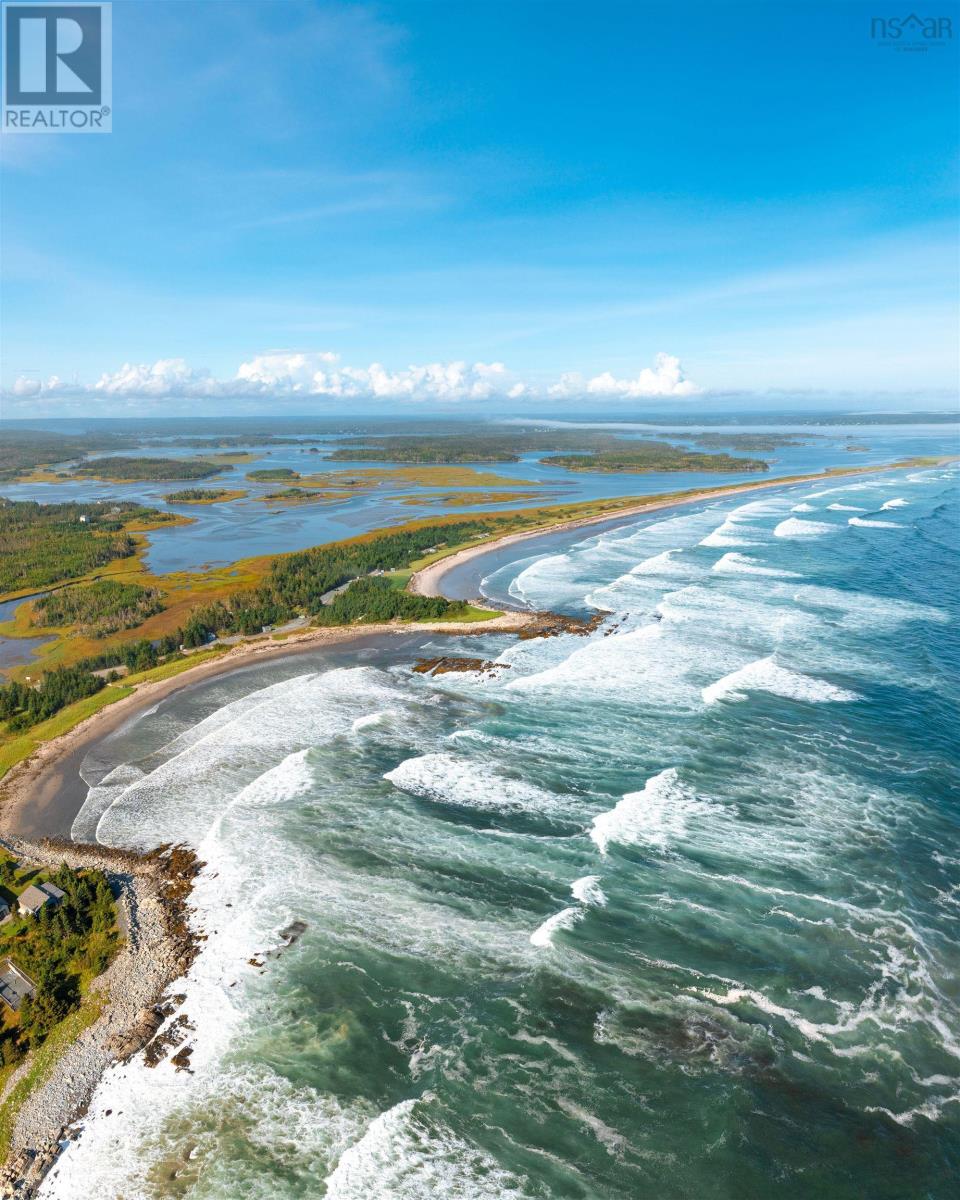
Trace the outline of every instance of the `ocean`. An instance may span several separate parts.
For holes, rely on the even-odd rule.
[[[489,564],[482,590],[520,605],[608,617],[593,634],[521,641],[495,636],[312,655],[250,668],[176,695],[99,745],[82,767],[91,788],[73,835],[128,847],[186,840],[207,863],[194,894],[204,946],[179,994],[191,1071],[134,1060],[107,1073],[80,1136],[44,1184],[43,1197],[142,1200],[488,1200],[735,1200],[948,1200],[960,1163],[960,818],[957,740],[960,670],[957,471],[917,469],[812,484],[662,512],[539,547],[528,542]],[[414,675],[412,658],[430,652],[482,654],[500,664],[487,674]],[[286,949],[282,931],[298,920],[306,930]]]

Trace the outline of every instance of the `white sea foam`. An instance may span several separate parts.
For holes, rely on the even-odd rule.
[[[607,905],[607,899],[600,886],[600,877],[595,875],[589,875],[576,880],[571,886],[571,892],[575,899],[588,906],[603,907]]]
[[[826,507],[830,510],[839,511],[862,512],[866,510],[859,506],[847,505],[839,503],[832,503]]]
[[[762,517],[784,512],[791,501],[788,496],[767,496],[763,498],[752,500],[738,506],[731,514],[735,518],[756,517]]]
[[[544,947],[552,945],[554,936],[557,931],[571,928],[584,918],[584,908],[571,906],[564,909],[548,918],[531,934],[529,939],[531,944],[538,947]]]
[[[573,564],[569,553],[542,556],[535,560],[515,577],[509,585],[508,592],[511,597],[530,607],[536,607],[538,597],[545,588],[555,589],[559,586],[569,583],[569,578]]]
[[[670,636],[666,628],[671,623],[665,619],[611,637],[595,636],[570,651],[558,663],[545,655],[541,670],[536,670],[537,660],[531,657],[526,664],[534,673],[511,678],[505,685],[505,692],[551,692],[572,697],[595,696],[644,696],[650,704],[667,700],[694,703],[696,692],[687,678],[688,671],[697,669],[703,653]]]
[[[715,682],[702,690],[702,697],[705,703],[712,704],[720,700],[745,700],[749,691],[764,691],[786,698],[809,702],[852,701],[859,698],[857,694],[829,683],[780,666],[771,655],[757,660]]]
[[[383,776],[396,787],[423,799],[481,811],[507,811],[546,812],[557,809],[562,804],[562,798],[521,780],[512,779],[492,771],[486,763],[447,753],[435,753],[407,759]]]
[[[684,576],[689,573],[689,567],[681,562],[676,561],[675,556],[682,553],[682,549],[668,549],[643,560],[631,569],[630,575],[653,575]]]
[[[794,594],[796,600],[804,604],[843,612],[842,624],[853,629],[872,627],[878,628],[894,626],[906,621],[917,620],[949,623],[949,614],[932,606],[919,604],[915,602],[860,592],[804,584],[799,586]]]
[[[801,502],[791,508],[791,512],[814,512],[816,507],[805,502]]]
[[[350,731],[357,717],[399,701],[403,694],[385,673],[372,668],[360,667],[302,676],[291,683],[271,686],[244,698],[245,703],[227,705],[228,715],[218,714],[199,724],[193,735],[180,737],[164,750],[172,756],[113,798],[97,824],[96,836],[103,844],[148,847],[173,840],[185,840],[195,846],[203,839],[228,802],[281,761],[305,746],[321,744]],[[189,789],[182,787],[185,777],[192,781]]]
[[[722,993],[711,991],[707,989],[696,989],[697,993],[725,1006],[732,1006],[748,1002],[767,1015],[779,1017],[795,1028],[811,1041],[824,1041],[824,1035],[817,1023],[810,1021],[794,1010],[773,1001],[758,990],[737,986],[732,986]]]
[[[850,517],[848,523],[853,526],[886,529],[897,529],[903,526],[896,522],[869,519],[857,517]]]
[[[737,552],[727,552],[714,565],[712,570],[717,573],[776,577],[781,578],[801,578],[801,573],[778,568],[766,567],[758,563],[756,559]]]
[[[405,1100],[383,1113],[372,1122],[362,1138],[343,1153],[335,1169],[325,1180],[325,1196],[330,1200],[430,1200],[441,1197],[447,1200],[519,1200],[526,1194],[525,1181],[504,1170],[486,1154],[454,1134],[430,1121],[426,1113],[420,1114],[432,1098],[428,1095],[420,1100]]]
[[[797,606],[785,586],[778,591],[778,582],[744,577],[733,586],[689,586],[670,591],[653,606],[660,620],[651,621],[642,613],[607,637],[600,632],[585,640],[572,638],[530,642],[521,667],[512,670],[502,689],[507,693],[549,691],[575,700],[589,695],[614,698],[647,706],[667,704],[699,709],[703,685],[740,667],[786,639],[805,642],[813,638],[820,619]],[[544,646],[542,660],[536,647]]]
[[[838,532],[838,527],[827,523],[800,519],[791,517],[779,523],[774,530],[774,536],[782,538],[815,538]]]
[[[750,539],[743,536],[745,531],[743,524],[728,517],[722,524],[700,541],[700,546],[720,547],[746,546],[751,544]]]
[[[191,1142],[209,1154],[219,1151],[203,1113],[232,1111],[245,1126],[259,1128],[259,1108],[263,1105],[263,1133],[268,1147],[273,1133],[279,1134],[275,1113],[282,1108],[284,1131],[295,1136],[298,1152],[326,1161],[338,1112],[337,1102],[319,1097],[310,1089],[297,1089],[262,1064],[243,1068],[223,1063],[227,1050],[244,1031],[248,1017],[242,989],[233,986],[252,970],[247,961],[272,941],[293,915],[303,915],[302,901],[288,883],[299,876],[289,868],[296,852],[272,835],[262,809],[300,795],[310,780],[306,749],[288,756],[230,799],[197,847],[200,858],[210,864],[195,880],[191,902],[195,910],[194,927],[208,936],[188,975],[170,990],[185,995],[182,1010],[190,1017],[191,1072],[181,1076],[168,1061],[150,1069],[140,1055],[110,1068],[98,1085],[87,1118],[85,1135],[60,1161],[56,1174],[48,1178],[42,1194],[49,1200],[71,1200],[80,1195],[116,1195],[145,1200],[154,1193],[146,1186],[147,1165],[153,1156],[172,1153],[168,1139]],[[181,777],[173,786],[188,794],[203,792],[203,781],[192,777],[188,760],[180,755]],[[313,1135],[297,1120],[300,1112],[310,1113]],[[281,1149],[268,1151],[279,1160]],[[164,1125],[176,1113],[172,1128]]]
[[[908,506],[909,502],[903,498],[894,498],[885,502],[881,506],[881,510],[888,510]]]
[[[559,1097],[558,1105],[570,1116],[589,1130],[610,1155],[616,1158],[620,1158],[629,1147],[628,1140],[616,1130],[590,1111],[566,1097]]]
[[[380,726],[392,717],[397,715],[394,710],[387,709],[362,716],[354,720],[352,727],[353,732],[357,733],[372,727]]]
[[[645,845],[662,851],[685,836],[689,817],[708,815],[715,807],[696,796],[692,789],[680,781],[676,769],[670,768],[650,778],[641,791],[625,794],[613,809],[594,817],[590,835],[602,854],[607,855],[611,843],[626,845]]]

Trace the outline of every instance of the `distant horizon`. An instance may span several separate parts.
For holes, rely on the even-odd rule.
[[[111,424],[137,426],[174,424],[185,429],[195,425],[216,426],[232,422],[269,424],[390,423],[410,426],[435,422],[520,425],[544,421],[565,425],[607,425],[614,427],[636,425],[696,427],[724,417],[723,424],[740,421],[750,424],[752,418],[774,419],[774,423],[816,424],[819,418],[831,423],[848,416],[852,424],[869,417],[929,420],[937,424],[960,424],[960,411],[952,404],[947,406],[889,407],[831,407],[800,409],[794,406],[714,407],[691,411],[592,410],[558,406],[538,408],[527,411],[479,409],[441,410],[434,408],[401,412],[380,409],[280,412],[266,410],[199,415],[146,413],[118,415],[45,415],[0,417],[0,425],[30,428],[61,426],[72,427],[94,424]]]
[[[355,4],[308,0],[232,3],[115,0],[113,7],[113,131],[102,136],[3,136],[3,414],[30,417],[255,403],[445,408],[449,405],[654,404],[707,406],[717,394],[863,396],[802,403],[903,403],[865,397],[954,395],[958,376],[957,38],[922,53],[898,53],[872,36],[873,0],[800,4],[608,3],[586,17],[580,0],[538,4]]]

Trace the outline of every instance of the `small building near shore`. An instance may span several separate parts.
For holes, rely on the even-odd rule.
[[[32,997],[36,991],[36,983],[8,957],[0,961],[0,999],[7,1008],[14,1012],[18,1012],[24,999],[28,996]]]
[[[58,904],[64,898],[65,892],[48,882],[37,885],[30,885],[18,897],[18,909],[21,915],[35,916],[48,904]]]

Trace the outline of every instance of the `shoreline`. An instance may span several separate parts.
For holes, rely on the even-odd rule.
[[[687,495],[679,493],[674,497],[636,503],[615,511],[570,520],[510,534],[465,548],[426,566],[412,575],[407,586],[409,591],[425,597],[443,596],[441,586],[444,578],[452,570],[486,553],[497,551],[507,546],[543,536],[565,532],[653,512],[756,491],[793,487],[834,480],[920,466],[914,459],[893,463],[805,476],[774,479],[703,490]],[[930,460],[929,466],[936,466],[955,461],[951,456]]]
[[[143,681],[132,693],[104,707],[59,736],[41,744],[29,757],[11,767],[0,781],[0,838],[21,838],[35,842],[64,835],[63,827],[49,828],[44,819],[64,785],[71,764],[77,765],[91,746],[123,725],[127,720],[179,690],[250,664],[371,637],[424,633],[464,635],[496,632],[517,633],[543,625],[544,614],[509,608],[493,619],[476,622],[419,622],[314,628],[290,635],[281,642],[260,639],[240,642],[215,659],[200,663],[166,679]],[[406,589],[423,597],[442,596],[441,585],[449,572],[474,559],[524,541],[673,508],[754,492],[854,477],[924,465],[937,466],[957,460],[951,455],[928,460],[903,460],[890,464],[720,487],[630,504],[622,509],[502,535],[453,552],[412,573]]]
[[[99,1013],[45,1068],[13,1117],[7,1156],[0,1173],[3,1194],[31,1200],[67,1145],[81,1135],[81,1123],[95,1090],[107,1069],[150,1046],[176,1006],[176,998],[167,995],[172,984],[187,973],[198,951],[200,942],[190,927],[188,900],[193,878],[201,866],[192,851],[164,849],[144,855],[101,847],[51,841],[38,845],[11,838],[5,843],[22,858],[50,867],[66,862],[73,870],[94,867],[103,870],[115,892],[118,917],[126,937],[115,960],[92,984],[84,1005],[99,1005]],[[0,1100],[9,1102],[17,1085],[28,1077],[38,1051],[34,1051],[6,1081]]]
[[[506,612],[493,619],[474,622],[433,622],[332,627],[306,630],[278,642],[260,640],[240,643],[214,659],[205,661],[165,679],[145,681],[135,686],[134,691],[91,715],[61,735],[39,746],[29,757],[14,765],[0,782],[0,838],[19,839],[38,843],[53,836],[70,840],[61,827],[51,828],[46,820],[73,764],[77,767],[92,746],[121,727],[132,718],[180,690],[258,662],[267,662],[301,653],[380,636],[394,637],[419,633],[462,635],[493,633],[515,633],[535,627],[543,618],[534,613]]]
[[[257,663],[385,636],[508,633],[534,635],[560,631],[559,617],[511,609],[488,621],[387,624],[310,629],[277,642],[268,639],[245,642],[166,679],[144,680],[129,694],[104,707],[63,734],[39,746],[29,757],[12,767],[0,784],[0,836],[19,854],[34,861],[103,867],[118,890],[127,935],[120,953],[93,988],[104,997],[98,1018],[69,1045],[16,1112],[8,1157],[0,1181],[5,1186],[16,1185],[19,1197],[32,1197],[64,1145],[79,1136],[77,1127],[107,1067],[140,1051],[164,1028],[174,1008],[164,1000],[172,984],[188,972],[198,947],[190,926],[190,872],[180,874],[174,887],[163,859],[176,859],[177,851],[140,854],[57,838],[67,814],[71,826],[84,797],[75,802],[79,764],[95,744],[173,693]],[[416,594],[436,597],[448,572],[475,558],[533,538],[627,519],[653,512],[742,494],[956,461],[949,457],[922,462],[908,461],[835,473],[764,481],[635,503],[618,510],[505,535],[451,553],[412,574],[407,587]]]

